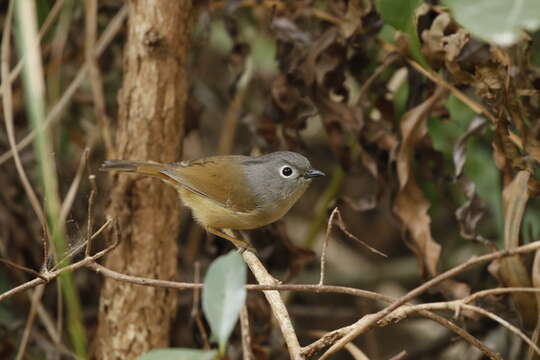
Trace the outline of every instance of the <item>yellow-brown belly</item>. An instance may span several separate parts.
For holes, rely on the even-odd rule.
[[[277,220],[280,216],[276,217],[272,214],[264,213],[258,209],[248,212],[240,212],[229,209],[212,200],[181,187],[177,188],[182,202],[192,210],[193,216],[204,228],[208,227],[220,229],[231,229],[244,230],[257,228],[268,224]]]

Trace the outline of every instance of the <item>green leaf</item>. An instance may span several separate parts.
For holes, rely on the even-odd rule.
[[[474,35],[486,41],[494,43],[501,46],[510,46],[519,40],[521,30],[526,30],[533,31],[540,28],[540,1],[534,0],[444,0],[445,4],[450,7],[456,21]]]
[[[167,348],[165,349],[160,349],[152,350],[146,353],[139,357],[139,360],[213,360],[217,358],[217,352],[214,350],[209,351],[189,349],[175,348]]]
[[[413,23],[414,12],[421,5],[421,0],[376,0],[376,6],[378,11],[381,15],[385,23],[391,25],[398,30],[405,32],[407,32],[411,23]]]
[[[457,98],[452,95],[448,99],[446,106],[450,114],[449,121],[442,121],[438,118],[430,118],[428,122],[428,130],[432,140],[434,148],[444,154],[447,159],[451,160],[453,155],[454,145],[458,141],[459,137],[465,134],[470,123],[476,114],[471,109]]]
[[[377,0],[376,3],[377,10],[380,14],[386,24],[390,25],[397,30],[399,30],[408,35],[409,39],[409,49],[414,59],[421,63],[424,67],[428,67],[426,62],[421,53],[420,47],[420,43],[416,29],[416,25],[414,19],[416,9],[421,5],[422,0]]]
[[[232,251],[228,254],[220,257],[211,264],[208,270],[204,283],[202,299],[204,313],[210,325],[213,335],[218,341],[220,353],[223,354],[229,337],[238,319],[242,307],[243,307],[246,295],[245,285],[246,281],[246,266],[240,254],[236,251]]]

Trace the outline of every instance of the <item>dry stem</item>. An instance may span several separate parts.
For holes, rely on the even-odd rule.
[[[466,262],[459,265],[437,276],[412,290],[404,296],[395,301],[384,309],[376,313],[363,317],[353,324],[353,330],[333,345],[320,359],[326,359],[332,354],[340,350],[347,343],[351,341],[358,336],[364,333],[372,327],[378,322],[400,306],[403,305],[439,283],[456,275],[475,265],[493,260],[536,250],[540,248],[540,240],[535,242],[511,249],[507,249],[481,256],[472,258]]]

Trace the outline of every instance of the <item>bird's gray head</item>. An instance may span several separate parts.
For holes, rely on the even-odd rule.
[[[302,195],[313,178],[326,175],[323,172],[313,169],[308,159],[298,153],[286,151],[280,151],[257,157],[244,161],[242,165],[249,185],[256,194],[258,203],[265,205],[285,200],[291,200],[293,203]]]

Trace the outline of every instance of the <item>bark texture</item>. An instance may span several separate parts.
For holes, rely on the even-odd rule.
[[[187,95],[185,67],[190,40],[190,30],[192,3],[187,0],[130,0],[127,43],[125,49],[123,87],[118,96],[119,112],[115,154],[109,154],[109,158],[136,160],[151,160],[163,162],[177,161],[181,155],[183,135],[184,111]],[[180,204],[174,190],[154,179],[123,174],[114,177],[108,214],[119,221],[121,244],[106,260],[106,266],[123,273],[160,279],[174,279],[177,267],[177,237],[179,232]],[[175,314],[177,293],[169,290],[130,285],[105,278],[101,295],[98,331],[96,339],[96,354],[98,359],[133,359],[152,348],[167,346],[171,320]]]

